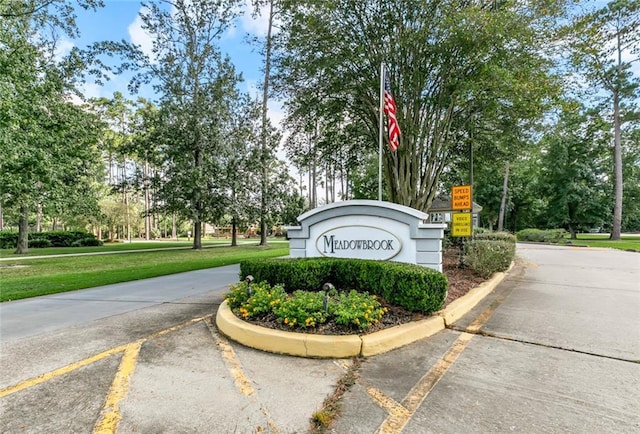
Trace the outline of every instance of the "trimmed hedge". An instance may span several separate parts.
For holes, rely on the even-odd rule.
[[[567,231],[563,229],[552,229],[544,230],[529,228],[517,232],[517,239],[520,241],[543,242],[556,243],[565,242],[566,240]]]
[[[99,246],[103,244],[93,234],[81,231],[51,231],[47,232],[30,232],[28,235],[29,247],[64,247]],[[8,232],[4,231],[0,233],[0,249],[11,249],[17,247],[18,232]]]
[[[368,260],[324,258],[277,258],[275,259],[254,259],[245,261],[240,264],[240,279],[244,280],[247,275],[252,275],[257,283],[265,281],[272,285],[282,285],[289,294],[297,290],[320,291],[324,283],[330,282],[337,288],[344,291],[353,289],[381,296],[390,303],[403,307],[411,311],[427,313],[434,312],[442,308],[446,299],[448,284],[446,276],[436,270],[416,265],[403,263]]]

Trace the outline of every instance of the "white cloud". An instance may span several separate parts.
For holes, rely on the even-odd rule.
[[[54,54],[56,61],[60,61],[63,57],[69,53],[75,45],[73,42],[66,38],[62,38],[57,41],[56,42]]]
[[[260,37],[265,37],[268,31],[269,11],[269,5],[267,4],[261,7],[257,15],[253,17],[253,7],[248,0],[242,8],[242,14],[240,17],[240,25],[244,31],[252,35]],[[279,21],[275,15],[272,31],[277,31]]]
[[[138,14],[135,19],[128,27],[128,32],[132,43],[138,46],[146,56],[153,60],[154,59],[153,48],[153,39],[151,35],[142,28],[143,23],[141,18],[139,14]],[[139,13],[143,13],[145,11],[143,7]]]

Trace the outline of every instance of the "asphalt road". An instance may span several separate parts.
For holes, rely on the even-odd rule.
[[[237,268],[225,267],[0,305],[1,344],[0,351],[0,433],[203,433],[306,433],[310,419],[354,361],[347,360],[313,360],[264,353],[230,342],[220,335],[210,321],[228,283],[237,280]],[[344,397],[341,414],[331,430],[336,433],[406,433],[583,432],[640,433],[640,254],[606,249],[583,249],[523,244],[517,247],[522,261],[490,296],[452,327],[428,339],[361,361],[357,380]]]

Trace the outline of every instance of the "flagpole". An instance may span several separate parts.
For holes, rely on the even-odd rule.
[[[382,61],[380,68],[380,96],[379,119],[379,151],[378,184],[378,200],[382,202],[382,164],[383,142],[384,116],[384,64]]]

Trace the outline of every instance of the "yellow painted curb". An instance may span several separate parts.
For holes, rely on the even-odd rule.
[[[485,297],[495,289],[498,284],[502,282],[504,278],[514,265],[513,261],[506,272],[501,272],[495,273],[489,280],[482,283],[477,287],[473,288],[463,296],[453,301],[444,309],[435,314],[443,318],[446,326],[451,325],[462,317],[472,309]]]
[[[393,327],[369,334],[360,336],[362,340],[362,350],[361,355],[365,357],[376,355],[392,350],[431,336],[445,328],[443,317],[435,316],[426,319]]]
[[[431,336],[458,320],[473,308],[501,282],[514,265],[513,262],[506,272],[495,273],[492,278],[451,303],[444,309],[436,313],[430,318],[386,329],[366,335],[321,335],[289,332],[262,327],[243,321],[235,316],[225,300],[220,306],[216,316],[216,326],[225,335],[237,342],[249,347],[269,352],[304,357],[327,358],[346,358],[358,356],[368,357],[381,354]]]
[[[318,335],[275,330],[254,325],[241,320],[233,314],[225,300],[219,307],[216,317],[216,325],[221,332],[233,340],[252,348],[270,352],[305,357],[340,358],[354,357],[360,355],[362,342],[358,335]]]

